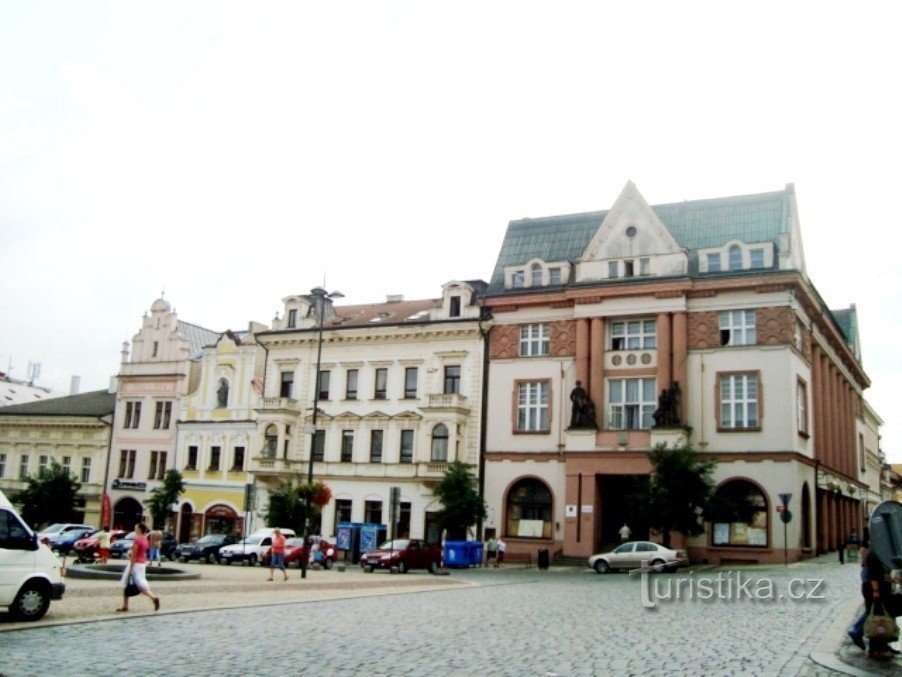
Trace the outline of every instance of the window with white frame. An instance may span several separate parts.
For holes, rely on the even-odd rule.
[[[800,379],[797,383],[797,429],[799,434],[804,435],[808,435],[808,415],[807,392],[807,384]]]
[[[650,274],[650,258],[640,258],[639,261],[639,275],[646,276]]]
[[[707,253],[707,262],[708,272],[721,272],[722,269],[721,264],[721,255],[719,252]]]
[[[608,278],[615,278],[619,277],[619,261],[608,261]]]
[[[532,265],[530,270],[531,274],[531,286],[542,286],[542,267],[537,263]]]
[[[731,245],[728,251],[728,265],[730,271],[738,270],[742,270],[742,249],[737,245]]]
[[[342,430],[341,445],[341,454],[340,458],[341,462],[353,462],[353,454],[354,432],[353,430]]]
[[[547,381],[532,381],[518,383],[518,411],[517,430],[523,432],[543,432],[549,430],[549,385]]]
[[[562,283],[562,271],[560,267],[550,267],[549,270],[549,285],[558,285]]]
[[[39,455],[39,459],[38,470],[39,474],[42,471],[47,470],[49,466],[49,455]]]
[[[400,463],[413,463],[414,439],[414,431],[411,429],[403,429],[401,432],[400,447]]]
[[[755,310],[732,310],[719,313],[720,342],[722,346],[752,345],[756,344],[756,333],[755,326],[756,314]]]
[[[525,277],[523,271],[516,271],[512,273],[511,282],[511,286],[514,288],[520,288],[524,287],[525,283]]]
[[[91,461],[91,457],[82,457],[81,480],[82,483],[90,483]]]
[[[750,260],[750,268],[764,268],[765,265],[764,260],[764,254],[765,252],[763,248],[754,248],[749,250]]]
[[[650,429],[653,423],[652,415],[656,407],[655,378],[630,378],[628,379],[612,379],[608,381],[608,416],[609,428],[625,430]]]
[[[753,373],[721,374],[719,378],[720,396],[720,416],[719,427],[723,429],[743,429],[756,428],[760,427],[759,408],[759,385],[757,375]]]
[[[431,462],[446,462],[448,459],[449,433],[447,426],[439,422],[432,431]]]
[[[631,320],[629,321],[616,321],[611,324],[611,350],[627,350],[654,349],[656,345],[656,320]]]
[[[19,479],[23,480],[27,479],[28,475],[29,456],[27,454],[23,454],[20,458]]]
[[[549,354],[549,329],[547,324],[541,323],[535,324],[526,324],[520,326],[520,356],[540,356]]]

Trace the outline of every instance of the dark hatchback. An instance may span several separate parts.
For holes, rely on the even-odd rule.
[[[179,545],[175,551],[175,557],[185,563],[192,560],[203,560],[210,564],[219,560],[218,556],[219,548],[223,546],[233,544],[239,542],[239,538],[233,534],[208,534],[197,541],[193,543]]]

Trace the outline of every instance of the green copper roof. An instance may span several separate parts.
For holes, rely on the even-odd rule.
[[[779,256],[780,235],[790,231],[792,198],[792,186],[781,191],[742,196],[690,201],[652,206],[655,213],[668,228],[679,245],[688,250],[690,261],[690,274],[697,272],[697,249],[720,247],[732,239],[748,243],[771,241],[777,243]],[[586,213],[517,220],[510,222],[494,270],[488,294],[503,293],[503,272],[505,267],[520,265],[535,257],[547,261],[574,261],[581,256],[607,215],[607,210]]]
[[[830,311],[834,319],[845,337],[846,341],[854,345],[857,343],[858,335],[857,309],[853,303],[850,308]]]
[[[111,415],[115,409],[116,394],[103,390],[99,390],[70,396],[56,397],[45,400],[4,407],[0,407],[0,416],[42,415],[51,416],[86,416],[97,417]]]

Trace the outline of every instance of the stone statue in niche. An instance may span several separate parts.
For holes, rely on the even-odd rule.
[[[221,378],[219,381],[219,386],[217,390],[217,408],[227,408],[229,391],[229,384],[227,379]]]
[[[669,389],[663,389],[658,398],[658,406],[652,416],[655,423],[654,428],[680,427],[681,423],[681,393],[678,382],[674,381],[672,385]]]
[[[570,428],[576,429],[580,428],[597,429],[595,407],[579,380],[576,385],[570,394],[570,398],[572,405]]]

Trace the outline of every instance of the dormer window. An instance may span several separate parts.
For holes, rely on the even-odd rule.
[[[645,276],[650,275],[650,258],[643,258],[639,260],[640,266],[640,275]]]
[[[461,297],[457,296],[451,296],[449,306],[449,317],[460,317],[461,311]]]
[[[525,277],[523,271],[517,271],[512,274],[512,288],[523,288],[525,283]]]
[[[729,271],[742,270],[742,249],[737,245],[732,245],[729,249]]]
[[[755,268],[764,268],[764,249],[760,248],[755,248],[749,250],[750,258],[750,267],[754,269]]]
[[[707,253],[707,260],[708,272],[721,272],[721,257],[720,253]]]
[[[609,261],[608,266],[608,278],[615,278],[619,277],[619,261]]]
[[[624,277],[634,277],[634,266],[635,262],[632,260],[624,260]]]
[[[542,268],[538,263],[531,265],[531,286],[535,287],[542,286]]]
[[[287,328],[295,328],[297,320],[297,309],[289,309],[287,319],[287,325],[286,323]]]
[[[562,276],[560,267],[553,267],[549,269],[549,284],[554,285],[558,285],[562,283]]]

